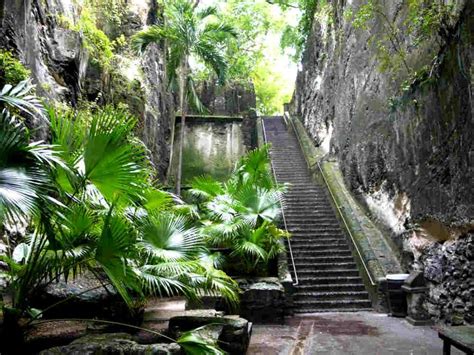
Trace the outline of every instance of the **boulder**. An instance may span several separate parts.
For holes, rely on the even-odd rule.
[[[138,308],[134,310],[130,310],[121,297],[111,285],[108,285],[106,280],[99,280],[89,273],[87,273],[72,280],[67,280],[62,279],[49,285],[33,298],[31,303],[34,308],[43,309],[55,305],[43,314],[43,318],[81,318],[83,319],[96,318],[126,323],[140,324],[143,319],[143,308]]]
[[[223,316],[211,310],[197,310],[195,311],[189,311],[184,315],[171,318],[169,322],[169,333],[172,338],[178,338],[184,332],[208,325],[211,325],[211,331],[208,331],[208,335],[218,336],[217,340],[219,345],[222,349],[230,354],[245,354],[247,350],[250,341],[252,325],[246,319],[231,315]],[[216,328],[217,325],[222,326],[222,329]]]
[[[111,334],[88,335],[74,341],[68,345],[56,347],[39,352],[43,355],[66,354],[79,354],[83,355],[96,354],[104,355],[113,354],[130,354],[139,355],[150,354],[157,355],[180,354],[181,350],[180,346],[176,343],[144,344],[140,344],[133,340],[131,335],[124,333],[109,333]]]
[[[243,279],[237,280],[243,292],[241,296],[240,306],[240,310],[239,314],[250,321],[256,323],[284,323],[285,310],[287,306],[287,300],[284,287],[276,277],[268,277],[266,278]]]

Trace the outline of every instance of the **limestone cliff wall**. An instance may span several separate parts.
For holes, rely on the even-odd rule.
[[[164,49],[152,44],[143,57],[139,58],[129,54],[116,56],[113,66],[115,77],[91,62],[89,54],[83,43],[83,35],[79,32],[62,25],[61,21],[66,18],[74,22],[78,21],[80,9],[76,2],[68,0],[0,0],[0,47],[12,51],[31,72],[32,79],[37,86],[37,93],[49,100],[59,100],[74,106],[81,100],[97,102],[103,104],[111,101],[129,104],[131,111],[140,118],[139,134],[149,149],[150,157],[156,168],[158,178],[163,178],[168,166],[169,152],[170,122],[174,114],[172,98],[167,90],[166,81]],[[128,7],[119,27],[112,27],[105,23],[103,29],[111,37],[117,37],[122,34],[127,38],[147,24],[159,21],[157,0],[139,1],[126,1]],[[116,93],[133,84],[136,97]]]
[[[439,288],[446,289],[449,273],[446,266],[454,253],[467,255],[472,264],[472,244],[464,241],[474,226],[474,152],[473,144],[474,128],[472,87],[474,70],[474,2],[467,0],[455,1],[449,12],[448,24],[419,43],[407,30],[408,2],[401,0],[388,1],[375,0],[380,12],[361,29],[355,28],[353,22],[366,0],[333,0],[319,7],[297,79],[297,85],[291,106],[292,113],[301,119],[316,144],[339,162],[347,185],[387,231],[403,253],[405,267],[427,269],[432,260],[445,259],[445,267],[437,267],[438,277],[427,274]],[[390,26],[395,33],[395,46],[405,53],[408,69],[403,65],[395,65],[397,53],[386,31]],[[457,297],[446,297],[444,306],[436,305],[431,307],[432,315],[442,317]],[[464,265],[457,264],[459,285],[468,285],[473,276],[462,272]],[[466,298],[458,297],[456,307],[464,313],[472,312],[472,306]],[[381,59],[381,44],[389,50],[389,56]]]

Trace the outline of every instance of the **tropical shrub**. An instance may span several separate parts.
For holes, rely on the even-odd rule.
[[[269,263],[277,257],[284,249],[280,239],[288,234],[275,226],[281,216],[281,209],[285,187],[274,184],[269,168],[268,146],[252,151],[239,161],[230,179],[224,183],[216,181],[209,177],[201,177],[194,179],[189,194],[192,207],[188,207],[198,216],[197,221],[209,247],[228,250],[224,267],[233,273],[237,272],[247,275],[266,274],[269,270]],[[216,254],[215,258],[218,262],[222,257]],[[232,269],[228,268],[233,265]]]
[[[29,143],[28,130],[23,120],[13,116],[5,109],[1,115],[0,198],[0,210],[4,219],[14,224],[19,217],[29,222],[31,233],[2,259],[9,267],[9,292],[12,299],[7,311],[17,319],[28,315],[34,319],[40,316],[41,311],[31,309],[30,302],[35,292],[62,277],[67,280],[87,270],[101,279],[103,274],[132,309],[136,301],[150,295],[166,296],[181,295],[196,299],[202,292],[223,294],[232,304],[237,303],[237,285],[225,273],[214,268],[208,261],[204,239],[198,231],[190,226],[187,218],[174,213],[175,197],[154,187],[151,182],[149,164],[143,145],[133,134],[135,119],[123,111],[107,107],[93,112],[80,113],[50,108],[48,112],[51,131],[51,146],[40,142]],[[0,102],[12,103],[19,107],[40,109],[39,104],[23,94],[24,86],[1,91],[10,95],[0,95]]]

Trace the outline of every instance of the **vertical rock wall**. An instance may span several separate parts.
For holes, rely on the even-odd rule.
[[[466,0],[454,1],[449,29],[444,33],[434,34],[417,45],[412,37],[405,34],[400,45],[407,53],[408,65],[413,68],[430,67],[428,82],[409,75],[405,68],[383,70],[375,41],[387,35],[385,28],[387,20],[404,35],[408,10],[406,0],[389,1],[377,0],[386,19],[379,15],[369,23],[367,29],[355,29],[352,23],[355,14],[367,1],[358,0],[338,1],[334,0],[319,8],[306,48],[291,108],[292,112],[301,119],[316,144],[338,160],[347,184],[371,213],[386,229],[403,253],[405,266],[425,269],[428,277],[432,258],[446,260],[445,269],[441,270],[442,279],[432,282],[433,289],[449,289],[448,275],[456,275],[456,284],[464,285],[472,281],[472,273],[464,273],[465,263],[450,263],[460,255],[465,255],[472,264],[472,244],[463,241],[474,227],[474,150],[473,144],[474,128],[472,87],[474,70],[474,2]],[[466,316],[473,302],[448,292],[444,306],[431,297],[431,312],[434,317],[445,318],[453,306]],[[409,80],[407,89],[400,91],[405,80]]]
[[[168,166],[169,152],[170,122],[174,115],[172,98],[167,91],[164,51],[162,47],[152,45],[142,58],[118,55],[117,64],[122,67],[113,69],[129,73],[120,78],[122,82],[114,82],[110,80],[110,75],[97,66],[91,65],[87,51],[83,43],[82,35],[78,32],[61,26],[60,19],[67,18],[77,22],[80,9],[73,0],[0,0],[0,47],[12,51],[31,72],[32,79],[37,86],[37,93],[49,100],[59,100],[74,106],[81,100],[90,100],[101,103],[107,103],[102,97],[109,95],[134,81],[138,82],[135,94],[139,96],[137,104],[129,95],[116,99],[113,103],[122,102],[128,104],[140,120],[138,133],[148,148],[151,159],[155,166],[158,178],[163,178]],[[133,0],[127,2],[128,10],[119,28],[110,28],[104,23],[104,29],[111,37],[123,34],[127,38],[144,26],[159,21],[159,8],[156,0],[141,1]]]

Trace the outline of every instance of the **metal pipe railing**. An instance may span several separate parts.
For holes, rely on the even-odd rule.
[[[295,277],[295,282],[293,282],[293,286],[297,286],[299,283],[296,267],[293,254],[290,237],[287,237],[288,247]],[[285,231],[288,232],[286,220],[285,215],[284,208],[282,203],[280,203],[280,205],[282,213],[282,218]],[[264,120],[263,118],[261,119],[262,125],[263,135],[265,145],[266,144],[268,144]],[[277,184],[278,182],[276,174],[272,160],[270,159],[270,164],[273,176],[274,179]]]
[[[367,275],[372,286],[376,285],[370,272],[360,251],[357,243],[353,235],[341,210],[331,189],[324,173],[321,167],[319,160],[318,159],[317,165],[327,188],[330,194],[332,200],[337,209],[338,213],[342,220],[345,228],[349,235],[356,251],[366,272]],[[290,121],[293,130],[300,146],[303,150],[303,145],[299,134],[291,117],[287,120],[284,121]],[[303,154],[307,163],[309,170],[310,168],[311,171],[312,167],[307,158],[305,154]]]

